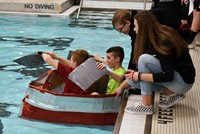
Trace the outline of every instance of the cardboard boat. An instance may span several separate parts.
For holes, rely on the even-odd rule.
[[[95,91],[101,93],[101,95],[79,94],[63,94],[64,85],[62,80],[56,73],[56,71],[50,70],[37,79],[31,82],[23,100],[22,99],[22,104],[20,112],[19,117],[32,120],[36,120],[46,122],[67,124],[71,124],[94,125],[114,125],[119,111],[120,105],[120,98],[116,99],[114,94],[110,95],[105,95],[108,77],[104,76],[87,89],[91,93]]]

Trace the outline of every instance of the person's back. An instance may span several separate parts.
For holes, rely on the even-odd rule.
[[[188,0],[153,0],[152,9],[160,8],[164,8],[171,12],[179,18],[181,19],[181,24],[178,31],[179,31],[179,33],[185,41],[189,44],[191,45],[187,46],[192,49],[193,47],[194,49],[194,39],[199,29],[200,25],[199,26],[200,21],[199,20],[200,17],[196,17],[196,12],[200,7],[199,5],[200,1],[198,0],[192,0],[194,1]],[[189,13],[189,9],[193,6],[190,5],[194,4],[194,8],[193,13],[194,16],[192,16],[192,13]],[[191,21],[194,20],[196,21]],[[190,26],[191,24],[191,28]]]
[[[152,9],[157,8],[164,8],[173,12],[173,14],[176,14],[180,19],[182,14],[181,4],[181,0],[151,0],[153,1],[152,8]]]
[[[180,17],[172,12],[173,11],[163,8],[155,8],[150,10],[155,16],[161,24],[169,26],[175,29],[175,30],[179,30],[177,29],[180,27],[181,23],[181,17]]]
[[[46,62],[54,68],[56,69],[56,71],[61,77],[65,82],[64,93],[72,93],[81,94],[85,94],[88,92],[83,90],[82,89],[68,78],[68,75],[78,66],[89,58],[89,55],[87,51],[83,50],[76,50],[72,52],[71,56],[71,60],[68,60],[59,56],[52,52],[48,53],[42,53],[42,56],[45,62]]]

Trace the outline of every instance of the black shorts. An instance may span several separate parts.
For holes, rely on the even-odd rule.
[[[200,12],[200,0],[194,0],[194,9],[197,9],[195,10]]]

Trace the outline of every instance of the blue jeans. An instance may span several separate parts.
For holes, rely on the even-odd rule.
[[[193,84],[189,84],[185,83],[180,75],[177,71],[174,71],[174,77],[172,81],[168,82],[149,82],[143,81],[135,82],[131,80],[128,80],[128,84],[133,87],[141,89],[141,94],[144,95],[152,95],[152,91],[161,92],[163,92],[166,88],[170,90],[176,94],[182,94],[188,91],[192,88]],[[161,66],[159,60],[152,55],[146,54],[144,54],[140,56],[138,62],[138,71],[141,73],[157,73],[162,72]]]

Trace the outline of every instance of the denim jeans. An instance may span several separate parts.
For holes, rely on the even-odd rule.
[[[152,95],[152,91],[159,92],[163,92],[166,88],[177,94],[182,94],[188,91],[192,88],[193,84],[189,84],[185,83],[180,75],[177,71],[174,71],[174,77],[172,81],[168,82],[151,82],[141,81],[135,82],[131,80],[128,80],[128,84],[133,87],[141,89],[141,94],[144,95]],[[138,71],[141,73],[157,73],[162,72],[161,66],[159,60],[152,55],[146,54],[144,54],[140,56],[138,62]]]

